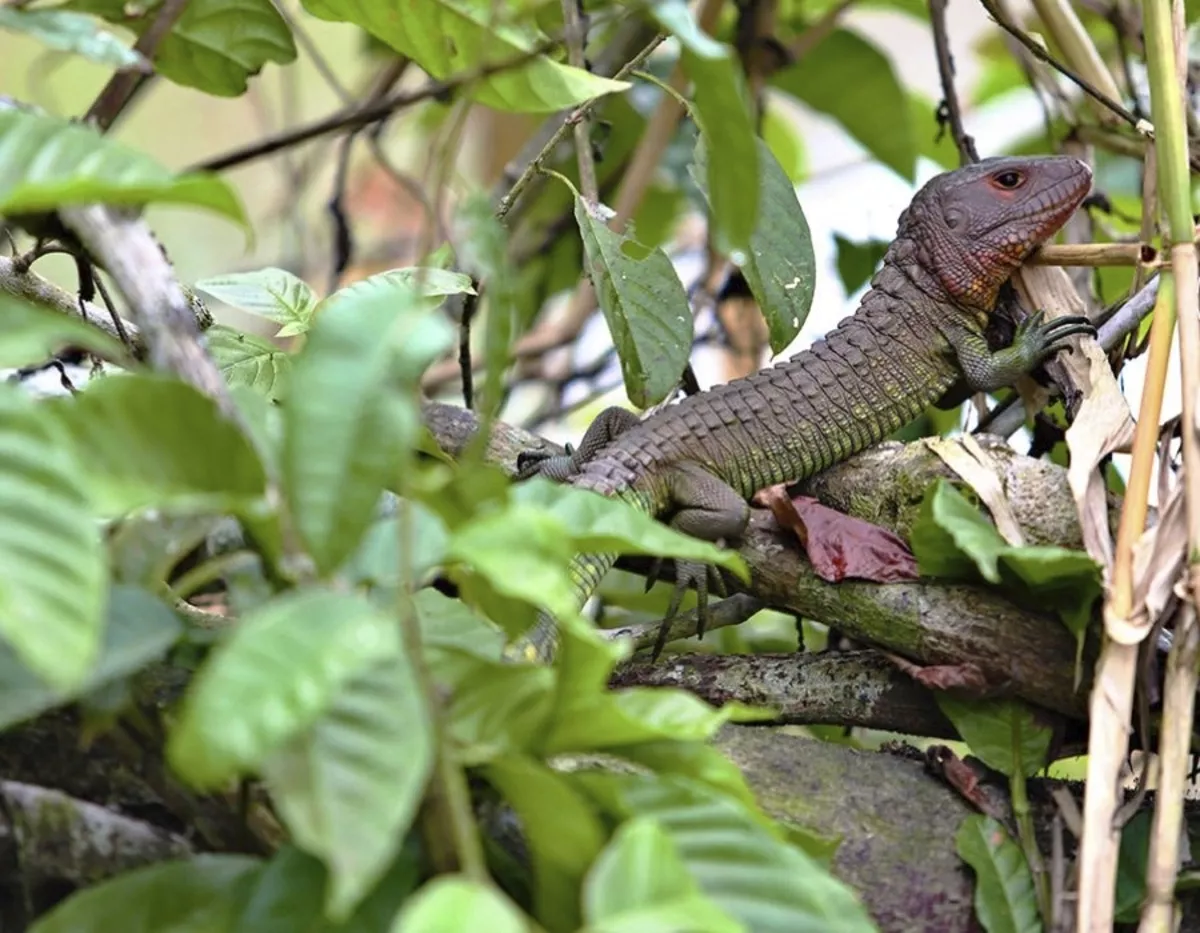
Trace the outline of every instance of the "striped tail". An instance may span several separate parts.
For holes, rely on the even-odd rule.
[[[511,660],[547,664],[553,661],[559,643],[558,626],[554,617],[542,609],[537,615],[535,625],[524,635],[511,644],[504,652],[506,658]],[[575,593],[577,606],[582,607],[595,591],[606,574],[614,565],[619,555],[615,553],[577,554],[568,566]],[[649,496],[638,490],[627,488],[613,494],[613,498],[620,498],[642,511],[654,514],[653,503]]]

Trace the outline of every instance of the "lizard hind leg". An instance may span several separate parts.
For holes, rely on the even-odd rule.
[[[543,476],[557,482],[563,482],[579,472],[582,465],[618,436],[641,421],[637,414],[627,409],[612,406],[602,411],[589,426],[576,450],[567,444],[567,454],[556,455],[541,451],[522,451],[517,458],[517,480],[523,480],[536,475]]]
[[[674,465],[666,475],[671,501],[671,510],[667,524],[677,531],[723,546],[729,542],[741,539],[750,518],[749,505],[739,493],[717,476],[696,464],[684,462]],[[675,588],[662,624],[664,632],[676,615],[685,593],[691,585],[696,588],[698,616],[697,636],[702,638],[708,623],[707,597],[710,585],[721,596],[726,595],[724,582],[716,568],[697,561],[675,560]],[[664,561],[660,559],[655,561],[649,576],[647,589],[656,581]]]

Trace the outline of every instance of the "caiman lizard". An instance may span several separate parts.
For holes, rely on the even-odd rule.
[[[682,532],[723,546],[740,539],[751,516],[748,501],[762,488],[806,479],[877,443],[916,418],[954,387],[985,393],[1008,386],[1068,346],[1068,337],[1095,332],[1087,317],[1065,316],[1046,322],[1041,311],[1022,320],[1008,346],[993,352],[985,334],[1002,286],[1037,247],[1060,229],[1090,191],[1092,174],[1087,164],[1070,157],[992,158],[934,177],[917,192],[898,221],[898,230],[856,311],[805,351],[751,375],[687,397],[641,420],[631,411],[615,407],[604,410],[590,426],[577,449],[565,456],[525,451],[518,460],[519,478],[538,475],[624,500]],[[688,586],[696,586],[702,621],[706,618],[709,577],[723,591],[714,569],[691,561],[676,561],[676,589],[665,619],[672,619]],[[533,629],[512,646],[510,656],[549,662],[557,645],[557,623],[543,611]],[[580,607],[616,561],[616,554],[581,554],[572,559],[571,572]]]

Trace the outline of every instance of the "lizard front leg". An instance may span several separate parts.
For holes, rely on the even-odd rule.
[[[947,334],[969,388],[975,392],[989,392],[1013,385],[1021,375],[1026,375],[1047,359],[1069,347],[1068,339],[1074,335],[1095,334],[1095,328],[1087,317],[1067,316],[1044,322],[1044,312],[1038,311],[1020,324],[1010,345],[998,351],[991,351],[983,334],[962,328]]]
[[[640,422],[638,415],[630,410],[612,406],[602,411],[589,426],[576,450],[568,443],[565,455],[556,455],[541,451],[523,451],[517,456],[517,481],[540,475],[558,482],[563,482],[578,473],[583,463],[622,433]]]
[[[666,523],[675,530],[721,546],[742,538],[750,517],[750,507],[741,495],[717,476],[692,461],[673,464],[665,474],[671,504]],[[697,592],[698,625],[697,636],[702,638],[708,622],[707,599],[710,582],[719,595],[725,596],[724,582],[715,568],[697,561],[675,560],[675,588],[662,624],[665,629],[674,618],[689,586],[694,586]],[[655,561],[648,578],[647,590],[656,580],[663,563],[661,558]]]

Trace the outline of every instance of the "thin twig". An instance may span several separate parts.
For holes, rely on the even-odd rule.
[[[573,129],[581,193],[586,200],[594,204],[598,199],[596,168],[591,144],[589,120],[586,112],[581,119],[575,122]],[[562,0],[568,61],[572,67],[586,70],[584,47],[586,32],[580,13],[579,0]]]
[[[939,121],[944,128],[948,125],[953,140],[959,153],[961,165],[979,162],[979,157],[973,138],[965,132],[961,108],[954,83],[955,69],[946,26],[946,16],[947,0],[929,0],[929,8],[943,97],[943,107],[939,109]]]
[[[328,117],[193,165],[190,171],[219,171],[241,165],[334,132],[365,126],[390,116],[399,110],[423,101],[444,96],[475,81],[521,67],[556,48],[561,43],[557,37],[540,43],[534,48],[498,62],[491,63],[444,80],[429,82],[415,90],[398,93],[378,102],[338,112]]]
[[[94,123],[103,132],[109,129],[131,101],[135,93],[153,77],[153,70],[146,71],[138,69],[117,72],[110,79],[87,112],[84,120]],[[189,0],[165,0],[148,29],[138,38],[133,47],[147,62],[151,62],[159,46],[174,27],[186,9]]]
[[[1064,65],[1059,62],[1040,45],[1023,31],[1014,25],[1002,14],[993,0],[979,0],[998,25],[1026,48],[1036,58],[1055,69],[1143,135],[1149,137],[1153,135],[1153,126],[1138,118],[1121,104]]]

